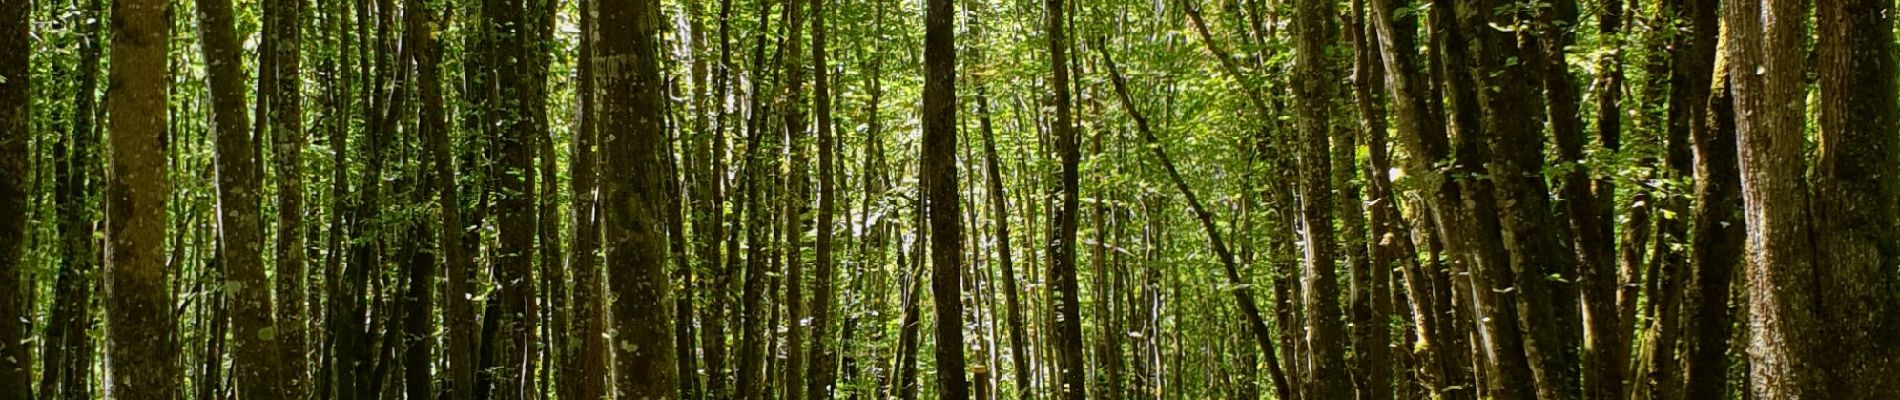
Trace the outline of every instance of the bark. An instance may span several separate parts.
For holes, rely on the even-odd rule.
[[[1345,361],[1345,327],[1341,315],[1335,258],[1336,237],[1333,227],[1333,197],[1330,182],[1332,167],[1329,158],[1330,104],[1334,89],[1326,74],[1333,69],[1323,50],[1334,39],[1326,20],[1334,14],[1334,4],[1323,1],[1304,1],[1296,4],[1294,27],[1296,32],[1294,78],[1295,119],[1298,132],[1300,223],[1305,249],[1302,276],[1302,305],[1307,319],[1305,343],[1309,346],[1310,369],[1301,383],[1304,398],[1343,399],[1353,396]]]
[[[740,335],[740,350],[738,356],[737,391],[739,400],[763,400],[766,396],[764,362],[766,343],[771,339],[767,336],[765,322],[771,313],[764,305],[770,249],[769,228],[772,214],[764,211],[770,202],[766,185],[773,180],[771,172],[777,169],[776,157],[769,157],[777,140],[764,140],[763,118],[765,113],[760,111],[760,80],[756,76],[751,82],[752,119],[748,121],[750,133],[746,165],[743,172],[746,176],[746,238],[748,252],[745,258],[742,300],[742,325]],[[754,65],[764,65],[765,37],[758,37],[754,52]],[[760,28],[766,27],[770,17],[769,4],[761,3],[761,10],[758,14]]]
[[[1048,279],[1053,280],[1049,296],[1054,303],[1054,340],[1059,352],[1056,367],[1060,377],[1055,384],[1064,400],[1081,400],[1086,398],[1086,369],[1083,364],[1083,353],[1076,259],[1076,234],[1079,210],[1079,142],[1071,116],[1070,73],[1066,37],[1064,0],[1046,0],[1043,17],[1051,60],[1052,77],[1048,85],[1053,90],[1055,114],[1052,128],[1056,142],[1055,149],[1060,167],[1057,185],[1053,187],[1061,205],[1053,213],[1053,228],[1048,241]]]
[[[957,131],[956,60],[953,0],[930,0],[925,11],[925,74],[922,119],[923,128],[921,172],[930,230],[931,286],[936,310],[935,355],[939,400],[966,400],[970,398],[964,353],[962,287],[963,228],[960,218],[961,199],[956,156],[958,137]],[[1079,346],[1080,336],[1071,336]],[[1080,396],[1081,389],[1077,388],[1073,395]]]
[[[1718,72],[1719,85],[1707,100],[1708,118],[1693,132],[1696,149],[1696,207],[1694,211],[1694,237],[1688,283],[1683,304],[1685,316],[1683,370],[1685,399],[1727,398],[1729,369],[1728,351],[1733,322],[1729,305],[1731,282],[1743,255],[1745,241],[1739,175],[1737,164],[1734,110],[1726,72]],[[1712,20],[1716,11],[1711,6],[1696,15],[1706,15]]]
[[[831,111],[831,97],[826,43],[825,0],[811,0],[811,27],[813,78],[813,94],[812,101],[815,112],[819,174],[818,206],[814,250],[816,254],[816,275],[812,282],[814,294],[809,309],[812,322],[808,361],[810,374],[804,399],[829,400],[829,389],[835,368],[836,350],[830,342],[830,326],[833,318],[835,277],[833,247],[834,210],[836,206],[836,179],[833,166],[837,163]]]
[[[600,120],[597,93],[596,50],[599,33],[595,24],[596,0],[584,0],[581,4],[581,45],[578,65],[579,85],[577,104],[580,109],[578,131],[573,134],[569,168],[570,190],[570,209],[573,219],[573,243],[565,266],[574,282],[568,331],[563,346],[562,387],[568,398],[595,400],[606,397],[608,352],[586,350],[606,348],[603,297],[599,259],[600,221],[597,147],[598,139],[596,130]]]
[[[443,105],[439,63],[444,51],[433,35],[421,35],[415,46],[422,48],[415,53],[422,107],[421,114],[424,139],[431,157],[431,169],[440,221],[437,247],[441,265],[446,275],[442,307],[445,336],[446,374],[444,388],[447,400],[472,400],[476,390],[475,342],[478,334],[472,298],[475,290],[473,260],[468,250],[457,179],[457,171]],[[414,12],[433,14],[433,12],[418,8]]]
[[[792,0],[785,3],[786,22],[780,58],[783,87],[778,108],[786,134],[785,154],[787,158],[781,198],[784,245],[781,249],[785,264],[786,298],[780,299],[792,324],[787,325],[784,366],[785,382],[777,386],[783,391],[781,397],[787,400],[801,400],[804,393],[802,384],[807,377],[805,370],[805,341],[808,319],[805,308],[805,263],[802,258],[804,230],[803,221],[806,199],[808,166],[806,101],[803,60],[805,1]]]
[[[1821,343],[1854,346],[1854,350],[1828,370],[1829,399],[1876,399],[1900,396],[1900,382],[1880,377],[1900,375],[1900,346],[1889,339],[1900,333],[1900,294],[1895,289],[1900,283],[1900,212],[1893,200],[1900,197],[1900,178],[1885,172],[1900,168],[1900,158],[1892,154],[1900,144],[1894,133],[1900,128],[1900,107],[1894,97],[1896,64],[1891,14],[1896,6],[1889,2],[1857,0],[1853,1],[1818,1],[1817,21],[1820,77],[1819,144],[1815,164],[1813,209],[1818,300]],[[1839,355],[1825,346],[1813,349],[1816,360],[1827,360]]]
[[[543,78],[533,74],[531,60],[538,51],[531,0],[484,0],[484,17],[489,26],[490,51],[494,52],[488,66],[493,72],[494,83],[491,87],[499,97],[496,127],[499,131],[495,144],[497,174],[494,178],[498,197],[494,206],[500,238],[494,266],[499,306],[501,310],[499,352],[496,390],[502,400],[526,399],[532,386],[533,366],[526,358],[532,351],[536,321],[531,300],[536,298],[532,268],[537,217],[534,213],[535,182],[533,160],[537,132],[532,114],[539,94],[532,81]]]
[[[268,69],[260,73],[260,79],[271,81],[271,93],[260,93],[260,97],[267,97],[269,124],[273,142],[275,179],[277,186],[276,263],[276,280],[277,317],[283,355],[281,374],[285,392],[295,394],[308,393],[310,374],[308,340],[304,322],[309,319],[306,309],[306,250],[304,217],[304,182],[301,156],[307,139],[303,124],[301,58],[303,1],[280,0],[266,3],[265,20],[270,29],[265,34],[272,52],[267,59]]]
[[[1390,281],[1392,266],[1389,255],[1374,256],[1370,253],[1386,251],[1367,247],[1379,247],[1384,233],[1390,233],[1392,225],[1389,220],[1397,216],[1395,211],[1383,216],[1380,207],[1390,207],[1391,201],[1384,170],[1369,171],[1366,188],[1374,202],[1363,202],[1353,182],[1354,172],[1359,169],[1356,159],[1358,133],[1366,135],[1369,147],[1372,132],[1385,133],[1386,125],[1382,100],[1374,89],[1376,71],[1367,37],[1371,27],[1366,24],[1363,0],[1352,1],[1349,22],[1344,26],[1353,47],[1352,92],[1359,123],[1358,132],[1338,128],[1332,142],[1335,183],[1339,189],[1338,209],[1344,229],[1342,240],[1345,246],[1352,285],[1350,290],[1354,379],[1360,400],[1395,399],[1393,375],[1394,354],[1391,348],[1391,326],[1388,321],[1392,312]],[[1368,237],[1367,214],[1374,214],[1373,236]]]
[[[1739,164],[1748,234],[1747,263],[1750,339],[1750,394],[1756,398],[1783,399],[1811,399],[1832,398],[1827,382],[1829,360],[1822,358],[1831,344],[1820,330],[1824,321],[1815,314],[1821,290],[1809,214],[1808,183],[1802,176],[1807,167],[1804,150],[1805,85],[1803,67],[1808,2],[1804,0],[1742,0],[1725,5],[1724,24],[1731,34],[1726,46],[1728,66],[1736,108]]]
[[[0,398],[25,400],[31,397],[32,364],[25,339],[30,329],[25,322],[32,306],[21,302],[22,294],[32,288],[22,288],[23,255],[26,249],[28,210],[33,206],[26,195],[33,189],[26,177],[40,175],[29,167],[29,161],[38,158],[30,149],[32,111],[32,79],[29,60],[32,50],[31,2],[15,1],[0,6],[0,49],[0,94],[0,128],[0,358]]]
[[[718,57],[714,72],[713,97],[700,105],[714,108],[714,126],[708,126],[710,136],[702,152],[702,175],[697,183],[700,195],[694,198],[698,202],[700,219],[695,221],[701,273],[706,277],[700,292],[707,300],[702,312],[703,326],[701,342],[704,351],[708,397],[713,400],[729,400],[732,377],[728,373],[726,336],[731,302],[733,269],[728,265],[736,265],[738,252],[732,251],[720,252],[721,240],[727,237],[724,203],[727,197],[725,182],[727,171],[725,150],[726,136],[731,120],[726,102],[732,84],[730,22],[732,11],[731,0],[720,0],[718,13]],[[736,235],[738,227],[735,223],[730,232]]]
[[[439,240],[436,249],[428,254],[417,254],[410,264],[403,314],[405,337],[403,370],[407,398],[433,398],[436,392],[433,381],[434,343],[431,332],[435,317],[433,308],[436,272],[440,265],[458,262],[450,259],[450,255],[460,256],[459,246],[447,240]],[[447,128],[440,85],[439,57],[441,51],[434,39],[435,14],[420,0],[408,0],[406,4],[405,27],[410,45],[421,48],[410,53],[416,66],[418,92],[420,107],[418,133],[425,145],[447,141]],[[442,175],[442,171],[451,170],[453,165],[434,166],[429,163],[449,163],[445,148],[430,152],[428,162],[419,157],[418,164],[429,165],[434,169],[418,168],[415,173],[418,189],[412,196],[416,203],[423,204],[432,198],[449,199],[440,193],[453,190],[453,173]],[[455,204],[444,201],[438,204],[445,217],[441,222],[423,220],[412,222],[412,238],[431,238],[430,232],[440,232],[446,238],[455,225],[446,223],[446,215],[454,212]]]
[[[110,398],[128,400],[170,400],[176,396],[180,383],[175,337],[169,333],[173,321],[169,314],[170,294],[166,284],[164,258],[167,202],[171,185],[166,172],[166,66],[166,47],[170,38],[164,1],[125,0],[112,2],[112,48],[110,52],[108,102],[110,140],[104,210],[106,214],[105,281],[107,351],[114,356],[107,361],[106,393]],[[29,54],[22,47],[2,54]],[[28,21],[27,18],[0,18],[2,21]],[[18,35],[7,34],[9,43]],[[22,106],[26,102],[7,102]]]
[[[285,394],[280,370],[282,366],[269,281],[265,274],[261,251],[263,245],[261,217],[258,194],[261,183],[245,97],[245,79],[231,3],[226,0],[200,0],[196,5],[200,44],[206,63],[212,105],[210,110],[215,146],[219,263],[225,273],[222,291],[229,296],[233,314],[233,373],[237,381],[238,394],[245,397],[284,398]]]
[[[606,264],[616,266],[609,275],[609,288],[616,297],[613,308],[615,335],[613,339],[615,391],[620,398],[670,399],[679,394],[671,329],[674,322],[668,272],[668,239],[663,229],[669,193],[650,189],[665,187],[664,176],[654,171],[666,171],[666,136],[660,124],[662,105],[659,61],[657,2],[649,0],[601,0],[598,9],[600,36],[596,67],[600,70],[602,131],[626,136],[603,141],[602,207]]]

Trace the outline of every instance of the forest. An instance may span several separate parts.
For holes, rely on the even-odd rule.
[[[1900,400],[1900,85],[1892,0],[0,0],[0,400],[988,400],[1181,399],[1375,400]]]

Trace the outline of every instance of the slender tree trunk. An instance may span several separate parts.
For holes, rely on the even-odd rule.
[[[1334,39],[1326,21],[1334,14],[1334,4],[1322,1],[1302,1],[1295,5],[1296,52],[1294,70],[1296,107],[1295,118],[1298,129],[1300,223],[1305,251],[1304,271],[1301,278],[1303,298],[1302,303],[1308,323],[1304,340],[1310,348],[1311,369],[1301,384],[1304,397],[1319,399],[1342,399],[1352,397],[1352,392],[1345,361],[1345,326],[1341,318],[1335,262],[1335,235],[1333,227],[1331,172],[1329,157],[1330,104],[1334,89],[1325,74],[1332,70],[1323,49]]]
[[[614,295],[614,376],[616,395],[621,398],[670,399],[678,395],[678,382],[671,330],[674,321],[668,273],[668,239],[662,226],[670,193],[651,189],[665,187],[664,176],[655,171],[666,171],[666,139],[660,123],[662,106],[657,2],[650,0],[600,0],[598,14],[601,33],[597,61],[605,74],[600,78],[602,130],[627,136],[602,143],[604,160],[602,198],[604,238],[607,265],[615,265],[609,276],[609,286]]]
[[[1350,22],[1344,27],[1353,46],[1353,100],[1359,114],[1359,132],[1337,128],[1333,144],[1334,180],[1339,190],[1338,210],[1344,229],[1343,241],[1347,250],[1352,285],[1350,290],[1355,383],[1361,400],[1394,399],[1393,354],[1391,347],[1391,326],[1387,321],[1392,312],[1389,277],[1392,266],[1387,255],[1373,256],[1369,253],[1385,251],[1378,244],[1391,229],[1387,220],[1396,216],[1395,212],[1381,217],[1380,203],[1389,208],[1391,199],[1381,186],[1388,184],[1383,170],[1371,171],[1366,180],[1372,202],[1362,201],[1353,182],[1354,172],[1359,169],[1356,159],[1358,144],[1356,134],[1365,133],[1369,145],[1371,132],[1378,131],[1383,136],[1386,126],[1383,105],[1374,88],[1375,71],[1368,39],[1371,28],[1366,24],[1363,0],[1351,1]],[[1373,236],[1367,237],[1367,214],[1374,214]]]
[[[979,77],[973,79],[985,155],[984,166],[988,180],[988,189],[991,217],[995,225],[995,240],[1002,272],[1010,347],[1010,352],[1018,398],[1026,400],[1034,399],[1035,395],[1029,375],[1032,369],[1028,355],[1023,313],[1019,294],[1020,289],[1014,267],[1006,199],[1007,195],[1004,185],[990,116],[990,109],[985,82]],[[973,46],[971,50],[973,58],[980,62],[986,60],[981,54],[980,46]],[[980,30],[981,26],[972,11],[971,26]]]
[[[576,399],[597,400],[610,395],[607,391],[608,352],[587,350],[606,348],[603,297],[599,264],[600,218],[598,183],[597,128],[600,118],[597,94],[596,56],[599,33],[595,21],[597,0],[582,0],[581,5],[581,44],[578,66],[579,84],[577,104],[580,109],[578,131],[573,133],[569,170],[573,244],[565,266],[574,282],[568,333],[563,339],[563,367],[561,377],[564,393]]]
[[[243,67],[231,4],[228,0],[199,0],[196,5],[200,43],[206,62],[212,104],[210,115],[214,123],[218,217],[219,261],[225,273],[222,290],[233,304],[234,346],[233,372],[237,378],[239,395],[246,397],[283,398],[281,360],[270,293],[270,282],[265,273],[261,251],[263,244],[261,214],[259,208],[260,176],[246,104]]]
[[[280,333],[283,356],[281,375],[286,393],[300,396],[308,392],[310,375],[307,334],[304,328],[309,315],[306,311],[306,253],[304,214],[304,186],[301,155],[307,139],[304,132],[301,63],[302,41],[303,1],[280,0],[266,3],[265,18],[272,30],[265,33],[273,53],[268,56],[269,69],[260,73],[260,78],[272,81],[272,93],[260,93],[260,97],[268,97],[268,115],[273,144],[277,190],[276,263],[277,328]]]
[[[955,84],[957,70],[954,29],[955,12],[952,0],[930,0],[925,11],[925,68],[921,174],[929,219],[932,291],[936,312],[935,353],[939,400],[966,400],[970,397],[965,365],[962,313],[962,255],[961,196],[958,190],[956,113],[958,106]]]
[[[1692,132],[1697,150],[1695,195],[1698,200],[1694,213],[1694,239],[1684,313],[1687,317],[1684,330],[1683,385],[1686,399],[1726,398],[1728,391],[1729,364],[1728,354],[1732,323],[1729,301],[1734,273],[1741,262],[1745,243],[1739,175],[1737,164],[1734,110],[1726,71],[1715,71],[1718,85],[1707,101],[1707,120]],[[1714,22],[1715,7],[1708,7],[1695,14]],[[1713,53],[1715,43],[1709,43],[1708,50]]]
[[[1628,346],[1619,330],[1623,325],[1617,306],[1618,283],[1615,258],[1614,215],[1615,186],[1612,179],[1595,178],[1588,196],[1566,201],[1579,254],[1578,282],[1583,324],[1581,361],[1583,398],[1587,400],[1614,400],[1621,397]],[[1622,67],[1622,27],[1624,15],[1622,0],[1605,0],[1598,8],[1598,36],[1606,51],[1598,56],[1595,86],[1596,130],[1599,141],[1605,151],[1613,152],[1621,149],[1623,72]],[[1582,161],[1581,152],[1574,157],[1565,153],[1565,161]],[[1566,180],[1564,190],[1582,192],[1570,182]]]
[[[812,101],[815,112],[818,151],[819,187],[815,246],[816,256],[816,276],[813,280],[814,296],[808,311],[812,314],[812,327],[809,362],[810,377],[805,398],[813,400],[827,400],[835,367],[836,352],[829,340],[831,322],[833,318],[835,277],[833,247],[834,210],[836,206],[836,179],[832,166],[837,163],[834,142],[829,75],[830,64],[827,60],[825,0],[811,0],[811,15],[812,57],[814,89]]]
[[[1048,85],[1054,92],[1055,119],[1053,128],[1060,171],[1058,185],[1053,188],[1061,206],[1053,212],[1053,228],[1048,245],[1048,279],[1055,280],[1049,287],[1054,291],[1049,296],[1054,300],[1054,337],[1058,350],[1057,368],[1060,377],[1055,385],[1064,400],[1081,400],[1086,398],[1086,370],[1084,366],[1075,254],[1079,196],[1079,142],[1071,115],[1069,64],[1064,0],[1045,0],[1044,22],[1052,68],[1052,79]]]

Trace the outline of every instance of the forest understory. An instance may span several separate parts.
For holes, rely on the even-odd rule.
[[[1285,399],[1289,400],[1900,400],[1900,108],[1892,0],[0,0],[0,400],[861,400]]]

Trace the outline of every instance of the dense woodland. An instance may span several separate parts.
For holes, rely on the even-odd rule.
[[[1900,110],[1893,0],[0,0],[0,399],[600,400],[1057,399],[1501,400],[1900,399]]]

